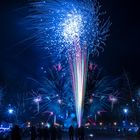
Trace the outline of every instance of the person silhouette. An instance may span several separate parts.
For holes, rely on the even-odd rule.
[[[20,133],[21,135],[20,129],[18,125],[16,125],[12,128],[11,135],[11,140],[21,140],[21,136]]]
[[[50,136],[49,134],[49,130],[46,126],[43,130],[43,139],[45,140],[49,140]]]
[[[52,125],[51,128],[51,140],[56,140],[57,131],[54,125]]]
[[[76,127],[75,130],[75,140],[78,140],[78,127]]]
[[[69,127],[69,140],[73,140],[74,138],[74,129],[72,125]]]
[[[78,127],[77,134],[78,132],[78,140],[81,140],[81,127]]]
[[[36,129],[33,125],[31,128],[31,140],[35,140],[37,135],[36,133]]]
[[[81,139],[82,140],[84,140],[85,136],[85,131],[83,126],[82,125],[80,129],[81,133],[80,131]]]
[[[58,140],[62,140],[62,132],[61,127],[58,127],[57,132],[57,134]]]

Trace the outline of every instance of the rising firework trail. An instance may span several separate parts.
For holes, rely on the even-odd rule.
[[[50,52],[54,59],[60,59],[65,58],[68,60],[71,67],[72,82],[73,86],[73,90],[75,97],[75,101],[77,116],[78,125],[80,126],[82,121],[81,122],[82,117],[83,107],[84,95],[86,79],[88,56],[89,54],[97,52],[98,54],[98,48],[102,48],[102,45],[106,39],[110,24],[109,20],[103,21],[99,21],[102,15],[99,11],[100,7],[95,0],[70,0],[72,1],[66,0],[56,0],[58,1],[53,0],[51,1],[47,0],[45,1],[40,1],[31,3],[31,14],[25,18],[26,23],[29,28],[33,33],[33,37],[36,41],[39,47],[43,47],[44,51]]]
[[[81,117],[82,119],[83,109],[83,103],[85,91],[86,78],[87,68],[87,49],[85,46],[82,50],[79,43],[80,42],[75,42],[74,45],[75,48],[76,46],[76,53],[74,57],[72,58],[74,59],[70,58],[69,57],[70,62],[72,77],[73,89],[75,97],[75,102],[77,117],[78,123],[79,128],[82,122]]]

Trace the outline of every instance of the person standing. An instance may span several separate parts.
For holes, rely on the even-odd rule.
[[[62,131],[60,125],[57,130],[57,134],[58,140],[62,140]]]
[[[57,135],[57,131],[54,125],[52,125],[51,130],[51,140],[56,140]]]
[[[82,125],[80,129],[81,133],[80,131],[81,136],[81,140],[84,140],[85,138],[85,131],[83,126]]]
[[[49,130],[46,126],[43,130],[43,140],[50,140],[49,137],[50,139]]]
[[[31,140],[35,140],[37,135],[36,134],[36,129],[33,125],[31,128]]]
[[[21,140],[21,134],[20,129],[18,125],[16,125],[12,128],[11,135],[11,140]]]
[[[72,125],[69,127],[69,140],[74,140],[74,129]]]
[[[81,127],[78,127],[78,140],[81,140]]]

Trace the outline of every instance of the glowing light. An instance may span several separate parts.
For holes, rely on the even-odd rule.
[[[8,112],[9,114],[13,114],[14,112],[14,110],[13,109],[9,109]]]
[[[50,115],[53,115],[55,113],[51,112],[50,111]]]
[[[109,20],[101,22],[99,18],[100,14],[99,12],[99,8],[95,1],[88,0],[84,1],[74,0],[68,1],[70,0],[57,0],[59,1],[52,0],[52,2],[43,1],[39,2],[33,2],[33,9],[30,16],[26,17],[27,23],[27,27],[31,25],[30,29],[33,31],[38,32],[36,36],[32,37],[36,39],[37,45],[44,47],[44,51],[49,51],[52,56],[55,56],[55,59],[63,57],[70,63],[71,69],[73,89],[75,97],[75,102],[77,119],[79,128],[81,126],[83,110],[83,104],[85,91],[85,87],[87,70],[88,57],[89,53],[87,52],[93,53],[98,53],[97,47],[102,48],[102,45],[106,39],[109,30],[110,24]],[[84,46],[86,41],[86,47]]]
[[[91,123],[86,123],[85,125],[86,127],[91,125],[89,124]]]
[[[64,36],[65,41],[68,43],[72,44],[75,39],[75,37],[76,37],[78,36],[79,38],[82,33],[81,30],[82,32],[81,28],[83,28],[82,19],[81,15],[76,14],[76,10],[75,13],[73,10],[72,13],[67,15],[66,18],[65,20],[64,18],[64,23],[62,23],[63,30],[62,34],[63,32],[62,36]]]
[[[128,114],[128,109],[126,108],[124,108],[123,111],[125,114]]]
[[[37,107],[37,110],[39,114],[40,108],[40,103],[42,100],[41,96],[39,96],[35,98],[34,101],[36,103]]]
[[[65,55],[67,59],[68,57],[69,51],[75,53],[72,46],[76,36],[79,37],[80,43],[82,46],[84,42],[87,42],[87,46],[90,52],[96,52],[97,50],[96,48],[100,47],[101,49],[101,44],[105,44],[104,43],[108,35],[110,24],[109,20],[106,20],[100,21],[100,12],[99,14],[100,7],[98,7],[98,4],[94,1],[88,0],[84,1],[74,0],[68,1],[70,0],[57,0],[59,1],[52,0],[51,2],[45,1],[32,2],[32,7],[30,15],[25,18],[25,20],[24,24],[27,24],[27,29],[38,33],[35,36],[33,33],[33,38],[35,38],[37,45],[37,47],[39,43],[39,46],[43,46],[44,50],[49,50],[51,54],[54,54],[59,57]]]
[[[131,121],[130,125],[132,126],[133,124]]]
[[[104,124],[101,122],[98,124],[101,126]]]
[[[92,137],[95,135],[91,134],[88,136]]]
[[[109,99],[112,103],[115,103],[119,100],[117,98],[111,95],[110,94]]]
[[[40,96],[38,96],[38,97],[34,99],[35,104],[36,103],[41,102],[41,100],[42,100]]]
[[[31,122],[27,122],[27,127],[31,127]]]
[[[117,122],[116,122],[113,123],[115,127],[117,124]]]
[[[90,98],[89,101],[91,104],[93,102],[93,98]]]
[[[113,110],[114,106],[114,104],[116,104],[118,100],[117,97],[116,97],[112,95],[109,96],[109,100],[111,103],[111,110]]]
[[[132,99],[132,102],[135,102],[135,99]]]
[[[85,91],[86,76],[87,70],[87,51],[85,46],[83,50],[82,51],[80,46],[78,42],[78,40],[75,44],[74,42],[74,47],[76,47],[76,51],[77,49],[75,56],[70,59],[71,71],[72,75],[73,89],[75,97],[75,102],[77,117],[78,124],[79,128],[81,126],[83,110],[83,103]]]
[[[60,99],[58,99],[58,103],[61,104],[62,102],[62,100]]]
[[[7,127],[2,127],[1,125],[0,129],[4,131],[10,130],[10,127],[6,128]]]
[[[46,126],[49,128],[51,127],[51,126],[48,122]]]

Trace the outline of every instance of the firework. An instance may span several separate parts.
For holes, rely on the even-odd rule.
[[[110,24],[108,20],[104,22],[100,22],[100,15],[99,11],[100,7],[95,1],[89,0],[74,0],[70,1],[66,0],[60,0],[56,1],[55,0],[51,1],[46,1],[36,2],[32,3],[31,13],[26,19],[28,22],[27,28],[28,26],[32,31],[37,33],[33,36],[40,47],[43,46],[43,49],[49,51],[52,55],[59,59],[63,57],[67,58],[69,60],[71,67],[72,80],[75,98],[75,101],[77,116],[78,125],[81,125],[82,112],[83,107],[82,106],[84,98],[85,85],[86,81],[86,71],[89,53],[98,52],[97,49],[98,47],[101,48],[101,44],[103,44],[106,39],[108,31]],[[86,48],[84,47],[86,42]]]
[[[55,112],[55,115],[60,116],[58,115],[65,114],[67,114],[67,112],[72,113],[74,110],[74,103],[73,96],[71,88],[71,83],[70,78],[67,73],[68,73],[66,69],[62,68],[64,67],[59,63],[58,65],[54,65],[52,68],[47,70],[47,74],[46,75],[44,79],[43,77],[43,83],[41,84],[42,86],[39,90],[44,93],[43,94],[42,96],[43,98],[43,104],[40,108],[40,109],[42,112],[46,110],[46,109]],[[61,69],[60,70],[60,65],[61,65]],[[66,116],[68,115],[64,115]]]
[[[106,39],[110,24],[109,20],[101,21],[100,22],[100,18],[103,14],[100,13],[100,7],[98,3],[94,1],[90,0],[80,0],[82,1],[74,0],[70,1],[66,0],[60,0],[56,1],[54,0],[52,1],[43,1],[35,2],[31,3],[31,8],[30,6],[29,16],[26,17],[23,23],[27,25],[27,29],[32,30],[33,34],[32,38],[35,38],[37,45],[44,48],[44,50],[48,50],[51,54],[64,55],[68,58],[67,54],[76,52],[75,48],[73,45],[74,42],[76,37],[78,37],[80,45],[81,49],[82,48],[84,43],[86,42],[88,49],[91,53],[95,51],[98,47],[101,47],[101,45]]]
[[[116,92],[112,92],[114,93],[109,95],[109,100],[111,103],[111,111],[113,111],[114,105],[118,102],[118,98],[119,92],[118,91],[114,91]]]
[[[72,76],[73,90],[75,94],[75,102],[77,117],[78,124],[79,128],[81,126],[83,110],[83,105],[85,90],[86,80],[87,64],[87,51],[86,46],[83,50],[81,49],[79,44],[77,42],[76,45],[74,45],[77,49],[77,51],[75,57],[72,58],[74,59],[70,59],[71,68]]]
[[[111,107],[111,112],[112,110],[113,112],[114,106],[118,101],[121,101],[119,96],[120,92],[119,85],[120,78],[117,77],[117,78],[110,76],[104,76],[102,69],[98,66],[97,68],[97,64],[94,64],[95,67],[96,65],[96,69],[92,68],[91,67],[91,61],[89,64],[89,69],[87,77],[87,84],[85,98],[85,110],[86,110],[84,115],[87,116],[91,115],[92,116],[96,115],[96,113],[100,111],[98,110],[105,110],[109,111]],[[111,106],[110,105],[111,102]]]

